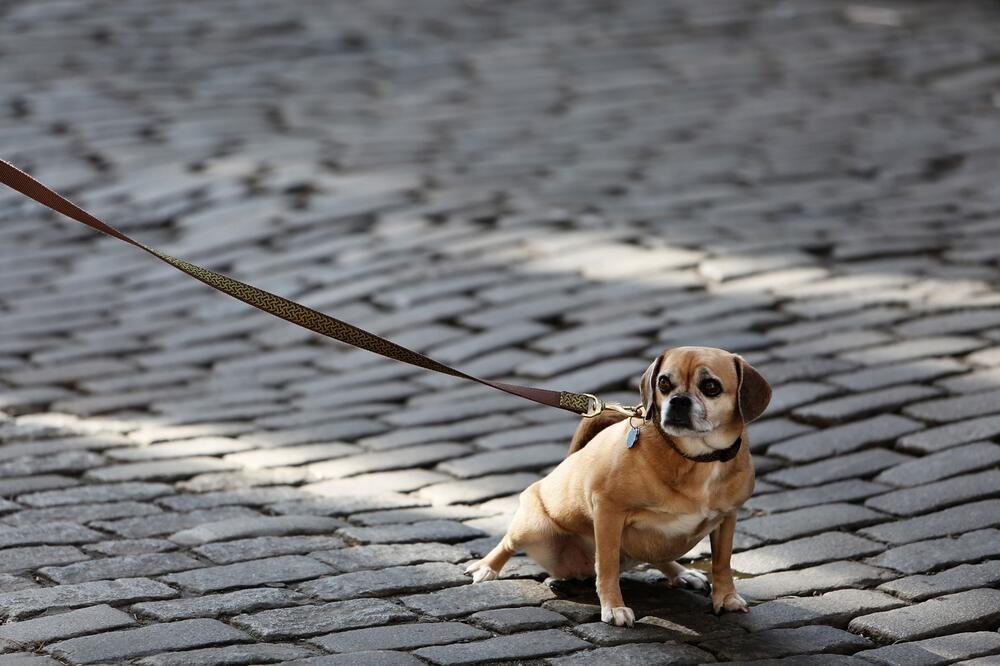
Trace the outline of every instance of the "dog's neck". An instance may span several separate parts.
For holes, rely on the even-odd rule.
[[[680,455],[686,459],[695,462],[707,463],[712,462],[726,462],[733,459],[737,454],[742,444],[742,437],[738,435],[735,441],[726,448],[716,449],[697,454],[689,454],[680,448],[673,438],[666,436],[664,438],[671,447]]]
[[[705,463],[716,462],[726,462],[736,457],[742,445],[742,430],[734,432],[730,429],[724,429],[708,433],[700,437],[681,437],[668,434],[656,427],[656,430],[668,446],[681,456],[689,461]]]

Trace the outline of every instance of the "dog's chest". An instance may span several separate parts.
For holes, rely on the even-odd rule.
[[[653,531],[669,539],[699,537],[716,525],[721,516],[720,512],[709,510],[703,512],[689,513],[645,512],[634,516],[628,522],[629,526],[643,530]]]

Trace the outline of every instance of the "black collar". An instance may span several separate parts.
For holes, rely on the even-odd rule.
[[[743,439],[739,436],[732,445],[724,449],[718,449],[711,452],[694,456],[687,454],[678,448],[669,436],[664,437],[672,448],[683,457],[694,462],[726,462],[733,459],[737,454],[740,448]]]

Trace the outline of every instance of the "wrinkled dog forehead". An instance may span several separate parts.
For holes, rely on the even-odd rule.
[[[663,355],[658,374],[669,374],[676,380],[698,380],[708,375],[713,376],[728,384],[734,383],[738,380],[734,356],[729,352],[715,348],[697,347],[681,347],[666,351]]]

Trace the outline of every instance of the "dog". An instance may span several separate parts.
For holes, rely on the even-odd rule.
[[[759,417],[769,404],[772,389],[756,369],[739,356],[717,348],[680,347],[665,351],[651,363],[640,380],[642,416],[629,418],[608,410],[580,422],[566,458],[546,477],[532,484],[520,495],[519,506],[502,541],[488,554],[465,569],[475,583],[495,579],[511,556],[521,549],[555,579],[595,577],[603,621],[618,626],[632,626],[635,616],[623,600],[619,580],[621,568],[647,561],[660,570],[672,587],[708,588],[708,578],[700,571],[687,569],[675,561],[710,534],[712,557],[712,605],[715,612],[748,610],[746,602],[736,591],[730,564],[737,510],[752,493],[755,481],[745,426]]]

